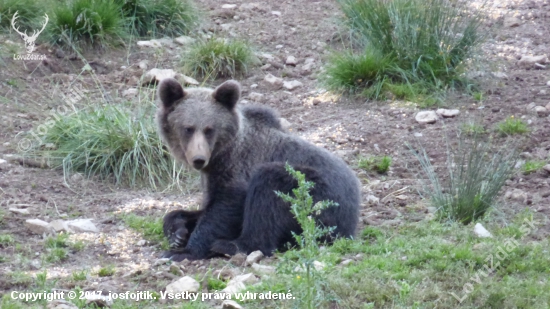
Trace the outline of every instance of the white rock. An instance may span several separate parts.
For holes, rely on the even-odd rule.
[[[78,233],[79,232],[91,232],[95,233],[99,232],[99,230],[92,221],[91,219],[77,219],[75,220],[67,221],[67,226],[74,231]]]
[[[255,275],[251,273],[246,273],[248,274],[239,275],[234,277],[233,280],[240,282],[244,283],[242,284],[246,284],[250,285],[259,282],[259,280]]]
[[[508,75],[503,72],[492,72],[492,74],[495,78],[504,79],[508,79]]]
[[[197,86],[201,84],[198,81],[191,77],[178,73],[176,75],[176,79],[181,83],[185,85],[188,85]]]
[[[509,28],[517,27],[521,24],[521,20],[519,18],[511,16],[509,16],[505,18],[503,23],[504,27],[511,27]]]
[[[52,300],[54,301],[49,301],[46,308],[49,309],[77,309],[79,308],[75,305],[65,300]]]
[[[326,266],[326,264],[322,262],[318,261],[314,261],[313,264],[314,268],[318,271],[319,271],[323,270]]]
[[[30,214],[30,213],[28,209],[12,208],[7,209],[11,212],[23,215],[27,215]]]
[[[224,300],[222,303],[222,309],[243,309],[243,307],[236,302],[237,301],[229,300]]]
[[[284,118],[280,118],[279,121],[281,125],[281,126],[284,130],[288,130],[291,126],[291,124],[288,120]]]
[[[288,56],[285,62],[285,64],[293,66],[296,66],[297,65],[297,61],[295,57],[293,56]]]
[[[533,102],[532,102],[528,104],[526,108],[528,111],[534,110],[536,106],[537,105]]]
[[[174,44],[173,39],[166,37],[162,37],[164,38],[157,39],[155,40],[163,46],[166,46],[172,48],[174,47]]]
[[[29,219],[25,221],[25,226],[32,232],[36,234],[42,234],[47,233],[45,234],[53,233],[55,232],[52,226],[49,225],[49,223],[39,219]]]
[[[171,261],[170,260],[169,258],[160,258],[158,259],[154,262],[152,266],[157,266],[166,264]]]
[[[255,263],[250,267],[256,271],[262,274],[270,274],[275,273],[276,269],[274,266],[263,265]]]
[[[73,232],[69,227],[67,223],[63,220],[58,219],[51,222],[50,223],[50,224],[54,229],[57,232],[65,232],[69,233]]]
[[[92,304],[94,304],[94,307],[101,308],[106,307],[110,307],[114,304],[113,303],[112,299],[107,296],[101,295],[89,294],[87,294],[83,297],[86,299],[86,303],[87,305]]]
[[[246,288],[245,284],[239,281],[231,280],[230,280],[227,285],[221,292],[225,293],[229,293],[232,294],[237,293],[245,289],[247,289]]]
[[[520,189],[516,189],[510,190],[505,193],[505,197],[506,199],[510,199],[525,203],[527,202],[528,198],[528,197],[527,193],[526,193]]]
[[[300,82],[296,80],[292,80],[292,81],[285,82],[283,83],[283,87],[288,90],[293,90],[302,86],[304,85]]]
[[[237,7],[237,5],[235,4],[223,4],[222,7],[222,9],[236,9]]]
[[[264,255],[260,250],[256,250],[248,255],[245,262],[245,266],[249,266],[260,261],[264,256]]]
[[[139,92],[140,91],[136,88],[131,88],[127,89],[122,92],[122,96],[126,98],[132,98],[137,96]]]
[[[438,118],[437,113],[433,111],[421,111],[416,114],[415,119],[418,123],[423,124],[432,124],[436,122]]]
[[[550,164],[546,164],[543,168],[546,172],[550,173]]]
[[[550,87],[550,81],[547,81],[546,85]]]
[[[166,78],[176,78],[176,73],[174,70],[170,69],[162,69],[154,68],[145,73],[142,79],[142,84],[144,85],[152,83],[159,82],[162,80]]]
[[[340,264],[344,266],[346,266],[354,262],[355,261],[351,259],[347,259],[343,261],[340,263]]]
[[[366,202],[370,204],[378,204],[379,202],[379,198],[373,195],[370,195],[370,194],[365,197]]]
[[[440,116],[446,118],[451,118],[456,116],[460,114],[460,111],[457,109],[439,109],[435,112]]]
[[[550,111],[544,107],[542,106],[536,106],[534,109],[537,114],[538,117],[545,117],[549,115],[550,113]]]
[[[8,161],[3,159],[0,159],[0,165],[7,164]],[[4,145],[6,144],[5,142]]]
[[[143,60],[139,62],[138,67],[143,70],[146,70],[148,68],[149,62],[148,60]]]
[[[281,12],[279,11],[272,11],[271,13],[272,15],[281,16]]]
[[[197,40],[193,38],[188,36],[181,36],[176,38],[175,37],[174,41],[179,44],[183,46],[187,46],[192,44]]]
[[[541,65],[542,64],[546,63],[548,59],[546,55],[534,56],[523,55],[519,61],[518,62],[519,65],[526,68],[538,68],[537,64]]]
[[[137,41],[137,45],[140,47],[161,48],[162,46],[162,45],[159,41],[155,40],[149,40],[147,41]]]
[[[182,293],[187,292],[194,293],[198,292],[200,285],[196,280],[188,276],[185,276],[172,283],[166,286],[166,292],[171,293]]]
[[[485,238],[492,237],[491,233],[484,228],[480,223],[477,223],[474,228],[474,232],[478,237]]]
[[[253,101],[260,102],[264,101],[263,100],[264,95],[260,93],[255,92],[251,92],[248,96],[249,99]]]
[[[282,86],[283,88],[283,79],[281,78],[275,77],[275,76],[271,74],[267,74],[264,78],[264,82],[265,81],[269,84],[275,89],[280,89]]]

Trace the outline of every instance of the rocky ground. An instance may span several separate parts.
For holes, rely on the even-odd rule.
[[[535,159],[550,162],[550,75],[547,54],[550,49],[550,7],[548,1],[488,1],[484,10],[488,16],[484,24],[489,36],[478,65],[471,73],[486,91],[481,102],[461,93],[450,94],[443,107],[459,111],[449,119],[438,115],[428,123],[418,122],[419,109],[409,102],[397,101],[371,102],[339,96],[323,90],[316,78],[330,50],[341,48],[346,33],[337,21],[341,16],[335,1],[269,1],[254,3],[237,0],[228,5],[212,0],[199,2],[206,13],[203,30],[218,33],[222,36],[246,38],[257,50],[262,63],[241,80],[243,87],[243,104],[262,103],[276,108],[289,123],[291,131],[342,156],[358,172],[363,184],[362,225],[399,225],[405,220],[423,220],[431,211],[417,193],[419,186],[417,165],[405,143],[417,141],[425,147],[436,165],[444,163],[446,141],[457,139],[458,130],[466,122],[476,120],[492,131],[496,123],[512,116],[527,121],[530,132],[522,137],[495,137],[498,144],[519,141],[523,160]],[[223,258],[168,267],[158,260],[158,244],[148,242],[125,226],[118,215],[122,212],[160,216],[169,210],[180,207],[193,207],[199,204],[200,195],[132,190],[76,175],[65,178],[62,171],[41,168],[41,163],[24,164],[18,159],[21,136],[47,119],[50,110],[61,105],[63,96],[70,95],[69,89],[77,89],[88,97],[101,97],[111,104],[117,104],[123,95],[130,99],[141,84],[143,75],[153,68],[178,70],[180,53],[186,46],[186,41],[163,40],[158,47],[138,46],[134,41],[124,50],[87,53],[81,56],[66,54],[44,44],[36,51],[47,55],[45,62],[15,61],[6,55],[2,61],[0,92],[1,103],[0,152],[0,207],[5,210],[2,232],[12,234],[28,254],[23,258],[14,247],[2,248],[2,255],[10,258],[0,265],[0,291],[7,291],[18,287],[1,279],[9,272],[20,271],[35,274],[46,266],[49,277],[63,279],[76,270],[98,268],[102,265],[115,265],[116,275],[108,277],[89,276],[85,283],[86,290],[108,289],[122,291],[136,287],[160,290],[182,274],[200,273],[209,268],[222,273],[228,264]],[[43,245],[42,230],[34,230],[25,225],[26,219],[39,219],[44,221],[90,219],[97,231],[76,228],[72,237],[85,241],[87,249],[72,254],[67,261],[53,265],[41,265],[40,252]],[[550,166],[528,176],[518,172],[505,186],[506,198],[499,205],[508,212],[514,213],[526,208],[545,215],[550,214]],[[394,158],[389,173],[383,176],[357,169],[357,158],[362,155],[388,155]],[[5,48],[23,50],[22,40],[15,36],[6,36]],[[227,276],[232,277],[254,271],[236,262]],[[539,228],[536,237],[545,238],[550,231],[550,223]],[[71,289],[70,281],[60,280],[62,288]],[[85,58],[93,72],[83,71]],[[268,265],[274,261],[267,259],[260,263]]]

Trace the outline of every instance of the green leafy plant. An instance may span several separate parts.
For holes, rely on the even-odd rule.
[[[103,267],[98,270],[98,276],[101,277],[109,277],[114,275],[115,271],[115,267],[113,265],[110,265]]]
[[[149,37],[170,36],[170,37],[187,34],[196,27],[199,14],[196,8],[190,0],[157,0],[153,1],[141,0],[119,0],[115,1],[122,7],[123,16],[127,19],[131,29],[129,29],[130,33],[135,33],[141,37]]]
[[[0,247],[6,247],[11,245],[15,243],[14,237],[12,235],[8,234],[0,234]]]
[[[497,126],[497,131],[501,133],[503,135],[510,135],[527,133],[529,131],[526,123],[520,119],[517,119],[513,117],[515,116],[510,116],[503,121],[498,123]]]
[[[392,160],[391,156],[372,156],[368,157],[364,157],[359,159],[358,166],[360,168],[369,171],[375,171],[379,173],[385,173],[389,170]]]
[[[249,68],[258,61],[252,50],[248,44],[241,40],[227,40],[219,38],[213,38],[205,41],[199,41],[193,45],[183,53],[182,58],[183,69],[186,74],[214,79],[220,77],[234,77],[240,74],[247,73]]]
[[[124,222],[131,228],[142,234],[147,239],[151,241],[156,243],[160,243],[163,250],[168,250],[169,247],[167,239],[164,237],[163,228],[163,223],[162,218],[154,218],[142,216],[138,216],[134,214],[128,214],[123,216]]]
[[[323,210],[329,207],[336,207],[339,205],[331,201],[321,201],[314,204],[313,198],[309,193],[310,189],[315,185],[312,181],[307,181],[304,174],[296,170],[287,163],[284,167],[291,176],[297,181],[298,185],[292,192],[293,196],[289,194],[280,192],[276,192],[277,196],[290,203],[290,208],[292,213],[298,222],[302,229],[302,234],[292,234],[300,249],[292,251],[288,253],[297,261],[293,263],[288,259],[280,265],[280,269],[285,272],[295,272],[297,268],[299,272],[305,272],[304,284],[305,294],[300,300],[303,305],[302,308],[306,308],[310,309],[316,307],[315,298],[315,294],[321,292],[318,288],[323,282],[322,274],[315,266],[315,262],[319,255],[319,240],[331,233],[334,227],[323,227],[319,226],[314,218],[317,215]]]
[[[531,160],[527,161],[526,161],[522,167],[522,169],[523,173],[528,174],[539,171],[540,170],[544,167],[546,163],[544,161],[540,161]]]
[[[409,146],[414,155],[419,161],[423,170],[429,181],[429,185],[425,189],[433,206],[437,208],[437,215],[442,220],[456,221],[467,224],[484,216],[488,209],[494,205],[497,196],[505,182],[512,174],[517,158],[517,153],[514,148],[503,147],[496,151],[492,151],[489,143],[480,141],[476,136],[472,140],[462,139],[456,149],[447,148],[446,170],[444,174],[440,171],[436,171],[429,158],[424,148],[416,150]]]
[[[63,4],[55,5],[53,9],[53,16],[51,19],[52,24],[49,28],[52,41],[63,46],[85,47],[90,46],[102,48],[109,46],[120,44],[122,39],[126,33],[123,24],[124,20],[121,13],[122,8],[120,4],[112,0],[68,0]]]

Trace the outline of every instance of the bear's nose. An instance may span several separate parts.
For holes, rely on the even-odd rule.
[[[205,165],[206,161],[206,157],[201,155],[200,155],[193,157],[192,160],[193,167],[198,170],[202,169]]]

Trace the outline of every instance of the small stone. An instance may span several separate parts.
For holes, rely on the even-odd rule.
[[[25,226],[32,232],[40,235],[45,233],[47,234],[52,233],[56,232],[55,231],[52,226],[49,225],[49,223],[39,219],[29,219],[25,221]]]
[[[519,18],[511,16],[509,16],[505,18],[503,23],[504,25],[504,27],[508,27],[512,28],[517,27],[521,24],[521,20]]]
[[[222,303],[222,309],[243,309],[243,307],[236,302],[237,301],[229,300],[224,300]]]
[[[283,79],[281,78],[275,77],[275,76],[271,74],[267,74],[264,78],[264,82],[265,81],[269,84],[275,89],[279,89],[283,87]]]
[[[550,103],[549,103],[544,107],[548,110],[550,110]]]
[[[138,246],[145,246],[147,243],[147,241],[142,239],[143,240],[139,240],[136,244]]]
[[[418,123],[423,124],[432,124],[436,122],[438,118],[436,112],[432,111],[420,111],[415,117],[415,119]]]
[[[347,259],[343,261],[340,263],[340,264],[344,266],[346,266],[354,262],[355,261],[351,259]]]
[[[65,300],[57,299],[59,300],[53,300],[48,302],[46,308],[49,309],[78,309],[78,307],[70,302]]]
[[[246,289],[246,287],[244,283],[239,281],[231,280],[230,280],[226,286],[221,292],[225,293],[229,293],[232,294],[237,293],[245,289]]]
[[[533,102],[532,102],[528,104],[526,108],[528,111],[534,110],[536,106],[537,105]]]
[[[69,227],[65,221],[63,220],[58,219],[51,222],[50,223],[50,224],[54,229],[57,232],[65,232],[69,233],[73,232]]]
[[[269,63],[266,64],[260,67],[260,69],[265,70],[267,70],[273,66]]]
[[[290,90],[290,91],[300,87],[304,85],[300,82],[296,80],[292,80],[294,81],[285,82],[283,83],[283,87],[288,90]]]
[[[235,277],[233,280],[240,282],[244,283],[242,284],[246,284],[250,285],[259,282],[259,280],[255,275],[251,273],[249,273],[245,274],[236,276]]]
[[[460,112],[458,109],[454,109],[448,110],[450,109],[439,109],[435,112],[440,116],[446,118],[451,118],[456,116],[460,114]]]
[[[293,56],[288,56],[285,62],[286,65],[296,66],[297,65],[297,61],[295,57]]]
[[[3,159],[0,159],[0,165],[3,165],[8,163],[8,161]],[[5,144],[4,142],[4,146],[6,146],[6,142]],[[9,145],[10,144],[7,145],[8,147]]]
[[[492,72],[492,74],[495,78],[504,79],[508,79],[508,75],[503,72]]]
[[[262,274],[270,274],[275,273],[276,269],[274,266],[263,265],[255,263],[253,264],[252,265],[252,269]]]
[[[67,224],[69,228],[78,233],[79,232],[90,232],[95,233],[99,232],[99,230],[92,221],[91,219],[77,219],[75,220],[67,221]]]
[[[543,168],[543,170],[544,170],[549,173],[550,173],[550,164],[546,164]]]
[[[505,198],[515,200],[524,203],[526,203],[528,199],[528,197],[527,193],[526,193],[520,189],[517,189],[517,188],[510,191],[507,191],[505,194]]]
[[[222,9],[228,9],[232,10],[237,8],[237,5],[235,4],[223,4],[222,7]]]
[[[249,266],[260,261],[264,256],[264,254],[259,250],[253,252],[248,255],[245,262],[245,266]]]
[[[181,36],[174,39],[174,41],[178,44],[183,46],[187,46],[192,44],[197,40],[193,38],[188,36]]]
[[[139,92],[140,91],[136,88],[132,88],[125,90],[122,92],[122,96],[126,98],[132,98],[137,96]]]
[[[284,130],[288,130],[291,126],[291,124],[288,120],[284,118],[280,118],[279,121],[281,125],[281,126]]]
[[[162,45],[159,41],[155,40],[149,40],[147,41],[137,41],[137,45],[140,47],[161,48],[162,46]]]
[[[149,63],[149,61],[147,60],[143,60],[139,62],[138,67],[143,70],[147,70]]]
[[[271,14],[277,16],[281,16],[281,12],[279,11],[272,11]]]
[[[188,276],[185,276],[174,282],[166,286],[166,292],[171,293],[182,293],[187,292],[194,293],[198,292],[200,285],[196,280]]]
[[[248,96],[249,99],[256,102],[262,102],[263,100],[264,95],[260,93],[255,92],[251,92]]]
[[[480,223],[477,223],[474,228],[474,232],[478,237],[483,238],[488,238],[492,237],[491,233],[484,228]]]
[[[536,106],[534,109],[538,117],[547,117],[550,113],[550,111],[544,107],[542,106]]]
[[[538,68],[540,67],[536,65],[538,64],[541,65],[547,62],[547,60],[548,60],[546,55],[534,56],[523,55],[519,61],[518,60],[518,65],[519,65],[526,68]]]
[[[169,258],[160,258],[156,260],[152,265],[153,267],[155,266],[164,265],[162,264],[166,264],[171,261],[170,260]]]
[[[181,83],[187,86],[191,85],[192,86],[197,86],[201,84],[198,81],[191,77],[181,74],[177,73],[176,75],[176,79]]]
[[[169,272],[172,274],[179,276],[183,276],[183,272],[178,265],[174,264],[171,264],[169,268]]]
[[[110,307],[114,304],[113,303],[112,299],[106,296],[101,295],[97,295],[93,293],[89,293],[91,294],[85,294],[84,298],[86,299],[86,305],[95,305],[93,306],[99,308],[106,307]]]
[[[12,208],[7,209],[11,212],[23,215],[29,215],[30,213],[28,209]]]
[[[229,262],[236,266],[242,266],[244,263],[246,259],[247,255],[242,253],[238,253],[230,258]]]
[[[176,73],[174,70],[170,69],[162,69],[154,68],[145,73],[142,79],[142,85],[146,85],[148,84],[160,82],[162,80],[166,78],[176,78]]]
[[[367,203],[372,204],[378,204],[379,202],[379,198],[373,195],[367,195],[365,199]]]

